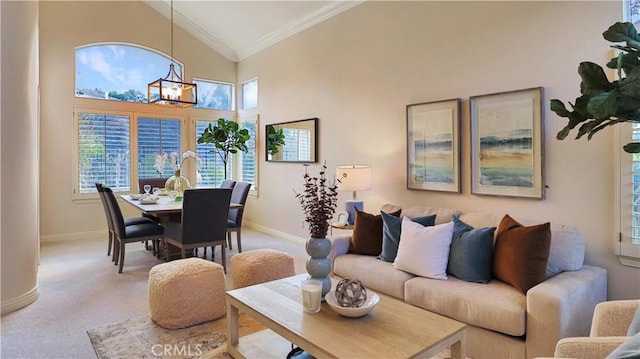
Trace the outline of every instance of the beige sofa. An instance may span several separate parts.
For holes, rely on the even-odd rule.
[[[556,343],[560,338],[587,336],[595,305],[607,299],[607,274],[605,269],[583,264],[585,247],[585,237],[574,228],[551,223],[552,238],[547,271],[547,279],[529,290],[524,294],[507,284],[494,279],[487,284],[467,282],[450,275],[446,281],[419,277],[397,269],[391,263],[383,261],[374,256],[347,254],[351,236],[345,235],[331,237],[332,245],[333,274],[342,278],[358,278],[369,288],[425,309],[457,320],[467,324],[467,355],[473,359],[490,358],[528,358],[553,356]],[[436,224],[448,222],[453,214],[457,214],[462,221],[476,228],[498,225],[502,217],[480,213],[461,213],[454,209],[423,207],[402,208],[401,216],[413,217],[436,214]],[[384,205],[381,210],[389,213],[401,208],[393,205]],[[541,223],[517,218],[524,225]]]

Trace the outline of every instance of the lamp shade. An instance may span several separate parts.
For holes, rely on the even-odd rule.
[[[336,172],[336,177],[340,182],[338,185],[338,190],[345,191],[357,191],[368,190],[372,188],[372,170],[371,166],[363,165],[342,165],[337,167]]]

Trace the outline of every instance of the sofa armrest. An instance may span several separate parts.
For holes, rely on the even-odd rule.
[[[561,339],[557,344],[555,350],[554,357],[559,358],[600,359],[605,358],[625,341],[628,337],[573,337]]]
[[[342,236],[336,235],[338,236],[331,236],[327,238],[331,241],[332,247],[329,257],[333,263],[336,257],[342,255],[347,254],[350,245],[351,237],[350,235],[340,235]]]
[[[607,273],[605,269],[593,266],[585,265],[581,270],[563,272],[531,288],[527,293],[527,302],[526,357],[549,356],[553,354],[556,344],[560,339],[568,337],[584,337],[588,336],[595,305],[607,300]]]
[[[594,315],[590,335],[592,337],[617,336],[625,336],[630,325],[636,310],[640,304],[640,300],[618,300],[614,301],[604,302],[597,305],[594,311]]]

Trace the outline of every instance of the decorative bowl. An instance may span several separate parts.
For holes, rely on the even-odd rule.
[[[336,299],[334,290],[326,294],[325,299],[326,301],[333,310],[340,315],[347,317],[361,317],[368,314],[377,304],[380,300],[380,296],[376,293],[368,289],[367,290],[367,298],[363,305],[357,308],[343,307],[339,305]]]
[[[148,196],[144,196],[139,198],[139,200],[141,204],[153,204],[157,203],[159,199],[158,197]]]
[[[142,196],[142,194],[132,193],[131,192],[130,196],[132,200],[139,200]]]

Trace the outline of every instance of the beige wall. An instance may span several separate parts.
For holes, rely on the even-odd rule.
[[[42,1],[40,6],[41,104],[41,189],[40,207],[41,219],[41,234],[45,239],[65,238],[71,233],[82,235],[106,229],[103,210],[98,200],[84,202],[72,200],[73,110],[75,106],[83,108],[105,108],[116,104],[112,101],[78,99],[74,97],[74,73],[75,47],[98,42],[127,42],[141,45],[170,54],[170,21],[142,2],[93,2],[58,2]],[[236,64],[226,59],[175,25],[174,44],[174,57],[185,66],[185,79],[194,77],[236,83]],[[189,122],[197,117],[233,117],[235,113],[191,109],[173,110],[163,109],[164,113],[184,115]],[[146,104],[128,104],[121,108],[130,111],[149,112],[150,106]],[[159,111],[160,107],[153,107],[153,111]],[[136,212],[127,210],[130,216]]]
[[[600,35],[608,26],[622,18],[621,2],[496,2],[429,2],[367,2],[242,61],[238,67],[238,82],[258,76],[260,93],[259,106],[262,133],[265,124],[314,117],[319,117],[320,136],[319,145],[320,162],[326,161],[332,173],[338,164],[369,164],[373,166],[374,179],[373,190],[358,193],[368,211],[378,211],[382,204],[421,205],[456,208],[465,211],[481,211],[574,225],[587,235],[587,262],[609,269],[609,295],[611,299],[640,297],[640,269],[621,266],[613,253],[614,235],[614,160],[613,131],[605,131],[590,141],[557,141],[554,136],[564,125],[564,121],[548,110],[548,100],[554,98],[573,101],[578,94],[577,64],[585,59],[601,64],[608,60],[608,44]],[[470,161],[468,100],[470,96],[527,88],[543,86],[545,91],[545,151],[546,199],[537,200],[470,195]],[[458,98],[463,98],[462,194],[406,190],[405,109],[406,104]],[[260,198],[249,202],[247,221],[303,238],[309,235],[301,226],[302,212],[292,194],[293,188],[301,191],[303,167],[298,164],[264,162],[264,155],[260,155]],[[339,207],[349,195],[342,193]]]

